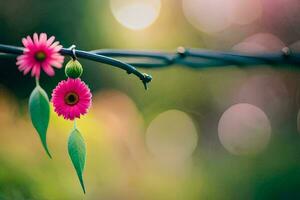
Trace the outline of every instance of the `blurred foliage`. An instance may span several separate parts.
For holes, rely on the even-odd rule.
[[[0,163],[1,168],[0,181],[0,192],[1,190],[0,198],[1,200],[12,199],[36,199],[36,194],[34,194],[33,190],[32,185],[34,185],[34,182],[31,177],[25,174],[24,172],[20,171],[21,169],[6,162],[2,160]]]
[[[48,136],[49,147],[53,153],[53,160],[47,159],[34,129],[31,125],[28,116],[27,100],[34,87],[34,80],[29,76],[23,76],[17,69],[14,59],[0,59],[0,139],[0,199],[47,199],[51,200],[70,199],[143,199],[147,200],[218,199],[300,199],[300,141],[297,129],[297,114],[299,107],[299,72],[288,68],[280,69],[269,66],[259,66],[249,69],[234,66],[197,71],[176,66],[167,69],[143,70],[154,77],[149,89],[145,91],[140,81],[133,76],[129,76],[121,70],[97,63],[81,60],[84,70],[82,78],[92,90],[94,98],[93,106],[89,115],[78,121],[78,126],[87,144],[87,162],[84,175],[87,193],[84,197],[67,154],[67,138],[73,125],[60,118],[52,111]],[[145,30],[133,31],[122,26],[113,17],[108,0],[71,1],[63,0],[42,1],[38,0],[0,0],[0,43],[16,45],[21,45],[21,38],[36,32],[45,32],[50,35],[55,35],[65,48],[74,44],[80,49],[89,50],[100,48],[117,48],[174,50],[178,46],[186,46],[211,49],[228,50],[245,38],[259,32],[269,32],[278,36],[287,46],[296,41],[299,36],[294,26],[289,29],[286,24],[284,31],[272,24],[271,28],[264,23],[270,12],[254,23],[242,26],[233,26],[226,30],[216,34],[209,34],[199,31],[188,23],[183,14],[180,0],[162,0],[161,13],[156,22]],[[262,75],[268,77],[271,81],[256,87],[248,93],[251,98],[260,97],[264,104],[259,106],[269,118],[272,128],[272,136],[269,145],[264,152],[255,156],[232,156],[224,149],[218,138],[218,122],[223,112],[230,106],[241,101],[257,105],[253,99],[237,99],[237,94],[250,78]],[[171,109],[177,109],[189,114],[192,118],[199,135],[198,145],[192,156],[180,163],[162,162],[150,153],[145,141],[147,128],[159,113]],[[56,76],[52,79],[42,74],[40,83],[49,95],[58,82],[65,78],[64,70],[56,70]],[[276,77],[283,86],[283,92],[273,81]],[[265,4],[271,0],[263,0]],[[271,45],[276,45],[272,39]],[[281,109],[282,104],[287,106]]]

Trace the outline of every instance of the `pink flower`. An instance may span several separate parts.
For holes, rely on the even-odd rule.
[[[89,88],[88,87],[84,82],[79,79],[81,78],[73,79],[69,78],[66,80],[64,80],[59,83],[53,91],[52,94],[52,102],[54,106],[55,111],[60,117],[61,115],[66,119],[72,120],[76,118],[80,118],[80,115],[82,115],[86,114],[88,110],[91,105],[91,101],[92,95]]]
[[[22,38],[22,42],[25,48],[23,54],[17,57],[17,61],[16,64],[19,65],[18,69],[26,75],[31,69],[31,76],[36,76],[34,77],[39,78],[41,69],[43,69],[45,73],[52,77],[55,73],[52,67],[61,68],[64,58],[59,52],[62,47],[58,41],[54,42],[55,37],[51,36],[48,40],[46,33],[41,33],[38,37],[38,34],[34,32],[33,39],[29,36],[26,38]]]

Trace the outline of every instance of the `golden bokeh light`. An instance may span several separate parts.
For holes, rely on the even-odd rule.
[[[198,141],[198,137],[197,130],[193,121],[187,114],[181,111],[177,110],[169,110],[158,115],[150,124],[147,130],[146,135],[146,144],[150,152],[157,158],[162,161],[166,162],[175,163],[173,162],[179,163],[184,161],[190,157],[194,151],[197,145]]]
[[[139,30],[144,29],[150,26],[158,17],[160,12],[161,2],[160,0],[131,0],[127,1],[119,0],[110,0],[110,4],[111,10],[114,16],[119,23],[128,28],[134,30]]]

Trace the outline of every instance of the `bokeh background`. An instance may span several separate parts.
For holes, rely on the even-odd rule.
[[[48,135],[48,143],[53,156],[52,160],[48,159],[30,122],[27,105],[28,97],[34,86],[34,80],[29,76],[22,76],[15,65],[15,58],[0,58],[0,199],[33,199],[58,200],[71,199],[144,200],[255,199],[300,199],[300,143],[298,111],[300,104],[300,72],[291,66],[253,66],[245,69],[235,66],[197,70],[177,66],[161,69],[140,69],[154,77],[147,92],[136,77],[127,75],[124,71],[105,65],[84,60],[80,60],[84,67],[83,79],[93,91],[93,105],[89,114],[77,122],[86,142],[88,155],[84,177],[88,194],[83,194],[67,153],[67,139],[73,124],[60,118],[52,110]],[[33,0],[0,0],[0,43],[20,46],[22,37],[42,32],[55,35],[65,48],[75,43],[78,48],[86,50],[109,48],[174,51],[178,46],[249,53],[262,53],[279,51],[287,45],[293,51],[300,51],[300,0],[88,0],[84,1],[54,0],[49,1]],[[57,70],[54,79],[42,74],[41,83],[49,95],[58,82],[65,78],[63,70]]]

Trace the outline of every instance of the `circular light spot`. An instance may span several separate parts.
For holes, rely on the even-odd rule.
[[[226,150],[235,155],[249,155],[256,154],[262,151],[268,144],[270,139],[271,133],[271,128],[269,120],[265,113],[260,109],[250,104],[241,103],[232,106],[224,112],[219,122],[218,129],[218,133],[220,141]]]
[[[258,106],[266,112],[273,122],[277,124],[282,121],[286,117],[288,116],[291,111],[291,100],[289,92],[284,82],[280,77],[273,73],[274,74],[262,75],[258,75],[252,76],[245,80],[244,84],[241,84],[240,88],[236,90],[236,94],[234,98],[235,102],[242,102],[247,103]]]
[[[262,25],[270,31],[283,38],[285,38],[285,41],[292,42],[298,40],[300,36],[299,23],[300,25],[300,5],[299,0],[262,0],[263,8],[263,12]]]
[[[118,138],[127,139],[134,135],[139,135],[142,128],[143,120],[139,113],[134,101],[130,97],[123,93],[119,91],[113,90],[105,90],[101,92],[94,95],[93,100],[93,105],[92,110],[97,118],[103,125],[103,127],[109,136]]]
[[[236,51],[244,53],[261,53],[276,52],[281,50],[285,45],[279,38],[272,34],[268,33],[257,33],[245,39],[244,40],[233,47],[233,50]]]
[[[185,113],[181,111],[175,110],[169,110],[158,115],[151,123],[147,130],[146,135],[146,144],[151,153],[156,157],[164,161],[183,161],[190,157],[194,151],[197,145],[198,136],[196,128],[191,118]]]
[[[277,51],[282,49],[285,45],[278,37],[272,34],[268,33],[258,33],[256,34],[251,36],[245,39],[245,42],[249,42],[262,45],[262,46],[266,47],[271,51]]]
[[[189,22],[195,27],[200,30],[209,33],[214,33],[219,32],[228,28],[231,24],[229,15],[231,10],[230,0],[182,0],[184,14]]]
[[[249,24],[253,22],[261,16],[262,12],[262,5],[261,0],[242,0],[244,1],[238,0],[230,0],[232,1],[231,6],[232,4],[232,10],[230,13],[230,18],[232,22],[237,24],[244,25]]]
[[[233,51],[244,53],[264,53],[268,52],[268,49],[265,47],[259,44],[248,42],[243,42],[239,43],[232,47]]]
[[[143,139],[140,134],[144,131],[143,124],[143,119],[138,110],[136,106],[134,101],[128,96],[126,94],[116,90],[104,90],[99,93],[95,94],[93,98],[93,106],[91,110],[97,119],[97,123],[101,124],[102,131],[106,137],[107,135],[107,139],[108,146],[111,146],[115,152],[114,156],[119,156],[123,164],[132,161],[131,159],[144,159],[145,152],[145,147]]]
[[[161,2],[160,0],[131,0],[127,1],[121,0],[110,0],[110,6],[113,14],[117,21],[127,28],[135,30],[139,30],[144,29],[150,26],[157,18],[158,17],[160,12]]]

